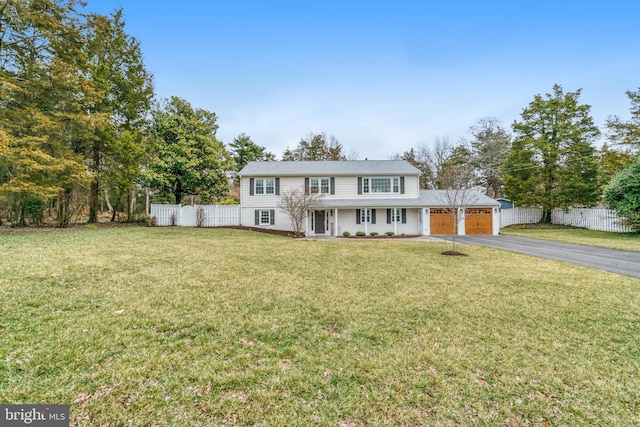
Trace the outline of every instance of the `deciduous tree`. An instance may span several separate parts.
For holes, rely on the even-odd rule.
[[[304,223],[306,216],[311,209],[317,205],[321,195],[316,193],[307,194],[303,191],[294,187],[293,189],[283,192],[278,205],[279,209],[286,213],[290,218],[292,227],[296,236],[302,236],[304,233]]]
[[[502,165],[508,154],[511,146],[511,137],[496,118],[486,117],[478,121],[470,130],[473,138],[470,142],[471,154],[471,161],[475,170],[476,180],[477,184],[484,188],[486,195],[493,198],[498,198],[503,196],[503,180]]]
[[[456,237],[459,232],[459,224],[464,218],[463,208],[476,201],[477,197],[470,184],[473,180],[474,174],[472,166],[467,163],[453,163],[444,168],[439,177],[443,190],[442,192],[444,201],[452,218],[454,226],[452,236],[452,250],[456,255]]]

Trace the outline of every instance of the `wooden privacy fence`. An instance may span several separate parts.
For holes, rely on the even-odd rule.
[[[604,209],[571,208],[566,211],[562,209],[554,209],[551,216],[553,224],[562,225],[567,225],[601,231],[616,232],[631,232],[630,228],[623,225],[620,218],[616,215],[615,211]],[[500,228],[505,227],[510,225],[536,223],[540,221],[542,217],[542,209],[536,208],[516,208],[500,210]]]
[[[156,218],[156,226],[197,226],[204,227],[235,226],[240,225],[241,212],[240,205],[202,205],[186,206],[163,204],[151,204],[151,216]]]

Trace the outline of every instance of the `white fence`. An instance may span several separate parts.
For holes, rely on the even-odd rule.
[[[500,228],[516,224],[521,224],[538,223],[542,218],[542,209],[536,208],[515,208],[511,209],[505,209],[500,211]]]
[[[630,229],[622,224],[620,219],[614,211],[606,209],[595,209],[571,208],[566,211],[562,209],[554,209],[551,216],[553,224],[562,225],[567,225],[601,231],[616,232],[630,232]],[[536,223],[540,221],[542,217],[542,209],[536,208],[515,208],[501,210],[500,224],[501,228],[510,225]]]
[[[241,212],[240,205],[204,205],[186,206],[163,204],[151,204],[151,216],[156,218],[156,226],[169,226],[173,225],[186,226],[216,227],[221,226],[233,226],[240,225]]]

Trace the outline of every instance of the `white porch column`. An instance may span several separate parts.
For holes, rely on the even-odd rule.
[[[334,211],[334,236],[339,236],[339,232],[338,230],[339,226],[338,217],[338,208],[335,208]]]
[[[368,210],[366,207],[364,210],[364,219],[365,231],[364,229],[365,235],[368,235],[368,223],[367,219],[368,217]]]
[[[460,208],[459,207],[458,213],[460,216],[458,217],[462,219],[459,221],[458,234],[459,235],[465,235],[466,233],[466,229],[465,231],[466,226],[465,209],[464,207]]]
[[[308,237],[310,233],[309,226],[309,213],[307,210],[305,217],[305,236],[307,236]]]
[[[398,213],[397,208],[393,208],[392,213],[393,213],[392,217],[394,226],[394,235],[396,235],[398,234],[397,229],[397,218],[396,214]]]

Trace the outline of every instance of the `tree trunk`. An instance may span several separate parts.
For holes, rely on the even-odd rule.
[[[21,203],[19,208],[17,211],[18,215],[18,219],[15,225],[17,227],[26,227],[26,223],[25,212],[24,203]]]
[[[136,201],[136,194],[135,183],[134,185],[130,191],[129,191],[127,199],[127,222],[132,222],[133,220]]]
[[[550,208],[543,208],[543,213],[541,221],[540,220],[541,223],[550,224],[552,223],[552,217],[551,219],[552,209]]]
[[[150,191],[148,187],[145,190],[145,216],[149,217],[150,215]]]
[[[70,212],[69,213],[72,190],[63,190],[58,193],[57,216],[58,228],[65,228],[69,226]]]
[[[91,183],[89,206],[90,209],[88,223],[98,223],[99,194],[99,184],[97,176]]]

